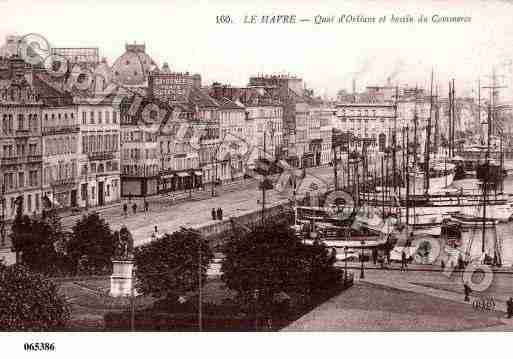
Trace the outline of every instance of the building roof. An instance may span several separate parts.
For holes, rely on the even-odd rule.
[[[201,108],[210,107],[218,107],[220,106],[218,102],[211,97],[204,91],[202,89],[196,88],[193,87],[189,93],[189,96],[188,100],[191,106],[197,106]]]
[[[48,106],[59,106],[68,105],[72,103],[72,98],[71,94],[55,86],[47,80],[48,74],[46,76],[42,73],[35,72],[33,78],[33,84],[35,91],[44,104]]]
[[[161,73],[171,73],[171,70],[167,62],[164,62],[163,67],[162,65]]]
[[[5,37],[5,42],[4,44],[0,46],[0,57],[2,57],[9,58],[9,57],[17,55],[18,53],[19,44],[24,41],[23,37],[21,36],[13,35],[9,35]]]
[[[238,101],[233,101],[227,98],[224,97],[216,101],[219,103],[219,108],[223,110],[243,110],[246,108]]]
[[[240,94],[238,97],[239,101],[246,106],[279,106],[282,104],[277,96],[273,96],[272,92],[268,89],[262,88],[258,89],[258,88],[251,87],[249,88],[240,88]]]
[[[132,45],[126,44],[126,50],[114,63],[112,67],[113,79],[119,84],[131,86],[144,85],[147,81],[148,73],[158,68],[156,64],[150,56],[145,53],[145,46],[136,44]]]

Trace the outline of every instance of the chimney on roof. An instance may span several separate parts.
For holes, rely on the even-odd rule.
[[[193,86],[195,88],[201,88],[202,83],[202,79],[200,74],[195,74],[192,76]]]

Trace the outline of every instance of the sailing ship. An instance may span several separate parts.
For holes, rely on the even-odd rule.
[[[408,174],[410,178],[409,179],[410,193],[413,195],[422,195],[427,193],[432,194],[440,193],[444,189],[451,185],[453,182],[455,174],[456,165],[449,163],[436,163],[432,166],[431,166],[427,175],[429,183],[426,187],[426,172],[418,169]]]
[[[482,192],[482,200],[478,209],[480,215],[465,219],[459,222],[466,224],[469,230],[463,233],[465,238],[464,261],[468,263],[474,261],[478,261],[483,264],[491,265],[499,267],[503,265],[503,255],[502,250],[503,246],[502,239],[498,234],[496,225],[497,221],[488,213],[489,209],[489,193],[500,184],[502,188],[502,173],[497,173],[497,169],[503,167],[492,164],[490,159],[491,147],[491,130],[495,112],[494,107],[496,105],[495,96],[496,95],[495,76],[493,76],[494,80],[493,86],[488,87],[491,89],[490,96],[490,102],[488,106],[488,112],[487,121],[482,124],[487,124],[487,147],[485,153],[485,162],[477,168],[477,176],[481,181],[480,185]],[[480,232],[481,236],[481,245],[476,248],[475,243],[476,234]]]
[[[298,236],[306,243],[311,243],[318,241],[330,248],[334,248],[338,251],[348,248],[362,248],[370,249],[386,245],[395,226],[395,221],[389,221],[383,222],[376,212],[357,213],[354,207],[340,206],[322,207],[294,206],[294,224],[292,227]]]

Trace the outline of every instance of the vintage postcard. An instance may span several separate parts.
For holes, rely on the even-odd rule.
[[[380,355],[391,342],[411,341],[396,332],[511,332],[513,328],[513,32],[513,2],[507,1],[262,1],[108,0],[104,1],[0,0],[0,344],[16,357],[44,352],[54,355],[145,355],[138,350],[150,346],[161,352],[172,342],[175,355],[240,355],[265,332],[273,340],[297,338],[286,347],[299,349],[297,355],[315,355],[300,349],[306,332],[347,333],[341,336],[318,335],[328,356],[334,341],[355,342],[344,354]],[[366,340],[346,332],[395,332],[389,338],[376,338],[376,354]],[[202,351],[194,354],[174,343],[182,331]],[[214,334],[200,335],[196,332],[222,332],[220,339],[240,349],[224,353]],[[296,355],[274,342],[273,355]],[[78,347],[77,331],[92,345]],[[237,332],[255,333],[238,344]],[[460,346],[450,341],[445,344],[463,356]],[[481,353],[466,344],[470,355]]]

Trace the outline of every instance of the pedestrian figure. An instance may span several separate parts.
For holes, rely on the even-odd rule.
[[[376,265],[378,257],[378,253],[376,248],[373,248],[372,254],[373,256],[373,261],[374,265]]]
[[[404,251],[403,251],[401,255],[401,271],[404,271],[406,267],[406,255]]]
[[[124,202],[123,207],[123,212],[126,217],[127,215],[128,207],[126,202],[125,204]]]
[[[129,203],[131,201],[132,197],[131,191],[128,195],[128,197]]]
[[[513,317],[513,297],[510,297],[506,303],[507,305],[507,318],[509,319]]]
[[[147,200],[145,198],[144,201],[144,211],[147,212],[149,211],[149,204]]]
[[[336,250],[335,248],[332,248],[331,252],[331,256],[332,260],[336,261],[336,253],[337,255]]]
[[[381,268],[385,268],[385,261],[386,259],[384,254],[382,254],[378,256],[377,260],[379,263]]]
[[[136,214],[137,208],[137,204],[134,202],[132,206],[133,214]]]
[[[444,271],[445,267],[445,263],[443,259],[441,261],[441,271]]]
[[[466,282],[465,284],[464,282],[464,296],[465,294],[464,300],[465,302],[469,302],[470,300],[469,296],[472,290],[471,289]]]
[[[222,220],[223,219],[223,215],[222,210],[223,209],[219,208],[217,210],[217,218],[218,220]]]
[[[212,220],[216,220],[217,218],[216,211],[213,207],[211,211]]]

